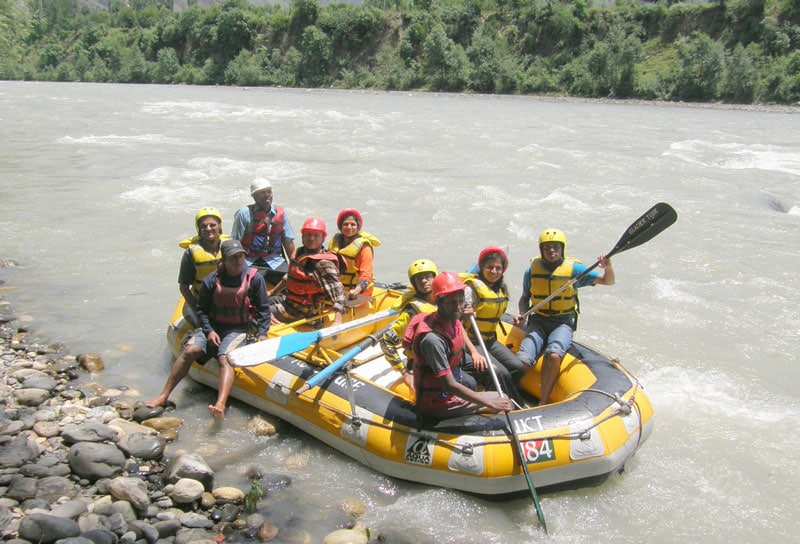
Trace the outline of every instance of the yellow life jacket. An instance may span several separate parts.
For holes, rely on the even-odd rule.
[[[197,295],[202,280],[210,273],[215,271],[222,258],[221,253],[221,249],[213,254],[204,249],[200,243],[200,239],[198,235],[185,239],[179,242],[179,246],[185,249],[189,249],[195,264],[195,278],[192,287],[193,292]],[[231,238],[226,235],[220,235],[220,242]]]
[[[472,288],[477,295],[477,300],[473,300],[473,308],[478,327],[484,340],[489,341],[496,339],[496,328],[507,308],[509,301],[509,295],[503,282],[498,291],[494,290],[476,275],[472,274],[459,274],[465,284]],[[472,339],[476,339],[473,329],[469,326],[468,333]]]
[[[530,297],[532,307],[542,302],[552,293],[573,279],[573,267],[577,260],[570,258],[565,258],[557,268],[551,272],[543,265],[542,258],[538,257],[531,260],[530,273],[531,278]],[[573,283],[544,306],[536,311],[536,314],[546,317],[572,315],[578,315],[578,292]]]
[[[356,265],[355,260],[365,244],[374,248],[382,245],[378,239],[366,232],[360,231],[354,240],[344,247],[341,247],[342,241],[342,237],[341,233],[336,233],[329,243],[329,250],[330,250],[343,256],[347,267],[345,271],[340,274],[340,280],[346,290],[352,289],[357,286],[359,275],[359,271]],[[373,278],[370,278],[369,284],[363,293],[366,293],[373,288]]]

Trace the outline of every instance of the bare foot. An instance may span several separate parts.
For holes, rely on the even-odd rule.
[[[167,403],[168,397],[161,395],[153,399],[146,402],[145,405],[149,408],[162,407],[166,407]]]
[[[218,421],[220,421],[224,418],[225,406],[219,407],[221,406],[214,404],[216,405],[209,405],[208,407],[209,411],[214,418]]]

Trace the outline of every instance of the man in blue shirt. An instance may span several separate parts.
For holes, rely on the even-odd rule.
[[[293,258],[295,252],[294,235],[292,228],[283,208],[274,204],[272,184],[268,179],[259,176],[249,185],[254,204],[241,207],[235,214],[231,234],[231,238],[240,240],[246,252],[247,263],[260,269],[266,280],[274,286],[282,279],[288,269],[287,259]]]

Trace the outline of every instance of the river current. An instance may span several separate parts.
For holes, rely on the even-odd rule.
[[[541,502],[553,543],[604,542],[714,543],[797,542],[798,526],[794,496],[800,488],[800,367],[797,354],[800,340],[800,117],[794,112],[488,96],[199,87],[0,82],[0,258],[18,261],[18,267],[0,269],[5,297],[36,336],[66,343],[71,353],[100,352],[108,368],[94,378],[147,399],[159,391],[172,363],[165,339],[166,323],[177,300],[178,241],[194,233],[193,215],[202,206],[218,207],[229,233],[235,209],[249,202],[248,183],[257,174],[273,180],[276,203],[284,206],[296,231],[311,214],[325,219],[332,233],[339,209],[355,206],[364,214],[365,229],[384,242],[376,251],[376,277],[384,282],[404,281],[407,264],[419,257],[433,258],[440,269],[465,270],[485,245],[508,245],[511,264],[507,276],[513,302],[519,297],[523,270],[535,252],[538,232],[552,226],[566,231],[569,254],[589,263],[611,249],[630,223],[656,202],[669,202],[679,214],[677,223],[649,242],[614,257],[617,285],[582,290],[578,339],[616,358],[639,379],[655,407],[655,431],[635,457],[601,486],[542,495]],[[171,450],[197,451],[211,462],[220,482],[247,487],[244,470],[253,463],[293,479],[290,488],[273,494],[272,516],[295,522],[319,538],[334,528],[340,501],[357,496],[368,505],[365,523],[388,542],[509,543],[544,541],[530,497],[500,502],[383,477],[283,423],[277,437],[255,438],[245,427],[256,411],[234,399],[223,424],[215,424],[205,411],[215,392],[187,379],[173,395],[185,424]]]

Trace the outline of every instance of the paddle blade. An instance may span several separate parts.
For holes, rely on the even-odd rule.
[[[630,225],[614,247],[608,254],[608,257],[621,252],[638,246],[650,240],[676,222],[677,218],[677,213],[670,205],[662,202],[656,204]]]
[[[232,350],[228,355],[228,359],[233,367],[248,367],[275,360],[282,357],[302,350],[320,340],[321,336],[319,331],[315,332],[300,332],[273,338],[243,346]]]

